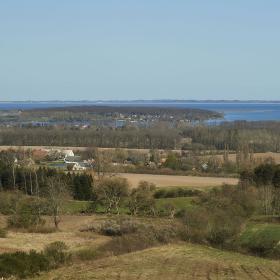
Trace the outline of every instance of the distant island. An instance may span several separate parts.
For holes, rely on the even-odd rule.
[[[6,100],[0,101],[0,105],[2,103],[39,103],[37,104],[44,103],[64,103],[66,104],[71,103],[69,104],[76,103],[78,104],[83,103],[81,104],[88,103],[92,104],[109,103],[107,104],[114,103],[122,103],[120,104],[127,103],[280,103],[280,100],[225,100],[227,99],[223,100],[217,99],[219,100],[211,99],[202,100],[188,99],[150,99],[152,100],[144,99],[143,100],[139,99],[133,100],[134,99],[130,100],[22,100],[8,101]]]

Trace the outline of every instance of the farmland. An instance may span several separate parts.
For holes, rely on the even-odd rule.
[[[148,182],[153,183],[158,187],[170,187],[174,186],[187,187],[195,189],[209,189],[213,187],[220,186],[224,184],[236,185],[238,182],[238,178],[228,178],[208,177],[184,176],[162,175],[140,174],[130,174],[126,173],[124,174],[120,174],[121,177],[126,178],[132,187],[136,187],[139,183],[139,182],[144,180]]]
[[[1,145],[0,147],[0,151],[11,150],[15,150],[19,149],[26,150],[40,150],[44,149],[49,150],[60,150],[58,149],[67,150],[72,150],[76,152],[82,151],[86,151],[89,147],[81,147],[75,146],[77,147],[69,146],[13,146]],[[254,158],[261,161],[267,159],[272,158],[276,163],[280,163],[280,153],[272,152],[267,152],[261,153],[256,152],[255,154],[254,152]],[[141,154],[145,154],[149,153],[150,149],[122,148],[118,148],[118,150],[122,150],[126,152],[136,152]],[[236,153],[232,151],[229,155],[229,160],[234,162],[236,159]],[[115,151],[115,148],[97,148],[101,151]],[[221,160],[223,159],[223,155],[219,154],[214,155]],[[174,149],[176,150],[171,150],[176,153],[180,153],[183,151],[179,150],[178,150]],[[158,151],[163,153],[166,151],[164,150],[160,149]],[[207,151],[205,151],[206,153],[207,155]]]
[[[206,152],[179,151],[141,150],[117,149],[112,150],[106,149],[61,150],[45,150],[39,146],[39,153],[19,150],[14,152],[7,149],[1,153],[1,185],[0,250],[0,275],[5,277],[14,276],[20,279],[31,276],[38,280],[55,279],[145,279],[280,279],[279,248],[279,194],[278,190],[280,174],[279,165],[268,159],[274,157],[275,162],[278,154],[267,153],[259,154],[240,153],[241,158],[230,152],[226,155],[219,152],[213,154]],[[84,169],[65,168],[70,158],[80,163],[95,163]],[[33,269],[34,253],[39,255],[37,266]],[[55,254],[62,254],[62,261],[54,261]],[[40,258],[45,259],[45,266],[40,268]],[[251,172],[242,172],[244,167],[249,167]],[[271,196],[265,197],[264,186]],[[268,169],[270,176],[263,176]],[[51,255],[47,249],[54,248]],[[57,166],[64,164],[64,169]]]

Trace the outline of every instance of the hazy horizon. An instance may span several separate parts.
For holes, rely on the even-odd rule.
[[[279,100],[280,80],[278,76],[280,61],[279,51],[280,45],[279,29],[280,23],[280,2],[275,0],[263,1],[235,1],[227,2],[216,0],[206,2],[194,0],[186,1],[129,1],[125,0],[95,1],[84,0],[78,1],[57,1],[13,0],[0,2],[0,51],[1,55],[0,74],[0,100],[6,101],[29,100],[131,100],[144,99],[227,100]]]
[[[209,103],[216,103],[214,102],[221,103],[247,103],[245,102],[252,103],[256,102],[265,103],[275,102],[279,103],[280,99],[271,100],[267,99],[262,99],[264,100],[258,99],[243,99],[245,100],[239,99],[102,99],[95,99],[97,100],[91,99],[78,99],[74,100],[68,99],[54,99],[38,100],[34,99],[10,100],[1,100],[0,98],[0,103],[8,103],[27,102],[25,103],[32,102],[39,102],[37,103],[44,102],[49,103],[55,102],[59,103],[62,102],[70,103],[68,102],[78,103],[87,102],[96,103],[101,102],[108,103],[113,102],[120,103],[124,102],[125,103],[133,102],[137,103],[146,102],[151,102],[151,103],[155,102],[160,102],[169,103],[176,102],[181,103],[179,102],[194,103],[204,103],[202,102]]]

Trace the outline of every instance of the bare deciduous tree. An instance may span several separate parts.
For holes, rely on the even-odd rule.
[[[128,196],[129,193],[128,188],[128,183],[126,179],[122,178],[104,178],[104,179],[100,181],[98,186],[97,188],[97,192],[98,200],[102,202],[106,208],[106,212],[109,213],[114,209],[116,210],[117,214],[119,214],[119,210],[120,204],[124,198]]]
[[[58,230],[58,226],[61,220],[61,213],[63,205],[65,200],[68,196],[69,195],[66,184],[58,177],[52,177],[47,179],[47,189],[46,196],[48,200],[48,208],[53,218],[54,225]]]

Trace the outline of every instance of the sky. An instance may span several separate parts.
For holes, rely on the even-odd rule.
[[[280,32],[280,0],[236,0],[232,1],[218,0],[94,0],[9,0],[0,2],[0,101],[25,100],[82,100],[167,99],[240,99],[280,100]]]

